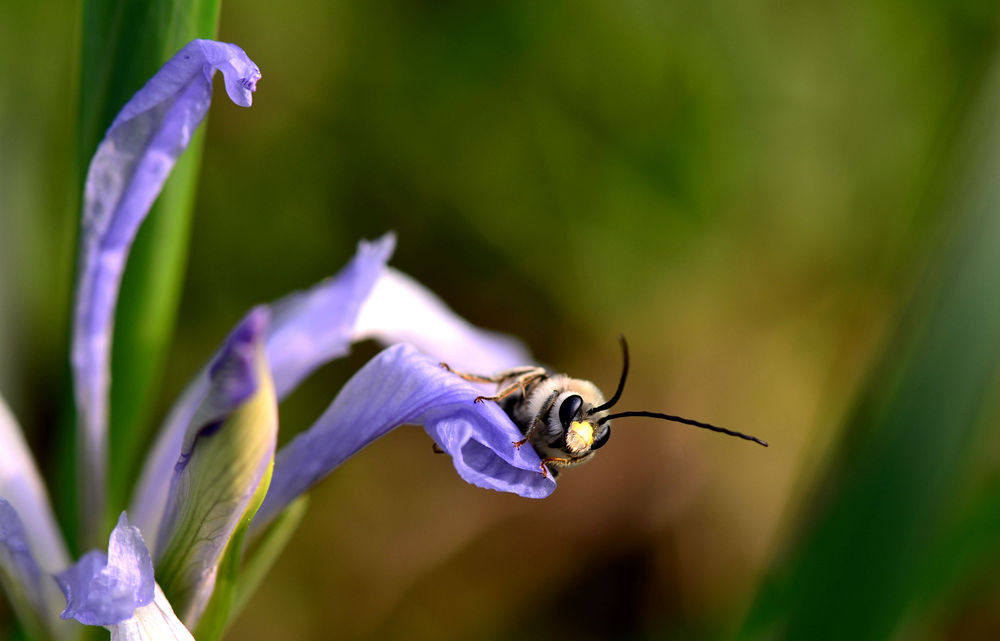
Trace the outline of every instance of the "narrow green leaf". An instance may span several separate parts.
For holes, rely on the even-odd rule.
[[[238,615],[249,601],[293,535],[305,514],[308,506],[308,495],[303,494],[282,511],[266,529],[249,553],[241,570],[236,587],[236,593],[232,609],[229,614],[230,619]]]
[[[161,195],[142,228],[133,247],[123,281],[116,318],[112,363],[109,484],[111,513],[122,507],[137,470],[139,447],[146,443],[152,426],[150,415],[173,330],[184,271],[203,135],[200,131],[176,166]],[[77,149],[77,193],[81,188],[93,152],[120,108],[172,54],[193,38],[213,38],[217,31],[220,0],[152,0],[148,2],[121,2],[117,0],[85,0],[82,7],[79,118]],[[110,526],[108,514],[102,518]]]
[[[931,265],[893,343],[862,396],[838,454],[811,497],[810,512],[801,525],[798,541],[765,583],[739,637],[746,639],[891,639],[908,617],[920,617],[914,606],[937,544],[959,502],[983,435],[984,415],[989,412],[1000,360],[1000,184],[996,177],[1000,156],[1000,65],[995,65],[960,157],[966,159],[942,219],[950,224],[944,250]]]
[[[928,556],[927,568],[917,585],[916,609],[925,610],[946,608],[952,602],[957,600],[968,580],[985,571],[994,572],[1000,559],[1000,482],[995,481],[977,492],[959,512],[957,517],[936,543],[934,549]]]

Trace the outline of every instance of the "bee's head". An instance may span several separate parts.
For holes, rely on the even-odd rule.
[[[567,391],[560,395],[556,402],[558,410],[558,418],[563,435],[565,450],[572,455],[581,456],[589,452],[600,448],[606,443],[610,435],[610,424],[600,424],[598,416],[593,415],[594,404],[585,401],[584,396],[576,391]],[[593,393],[597,397],[590,399],[600,403],[603,399],[594,387]],[[589,390],[580,390],[585,393]]]
[[[611,413],[611,409],[620,399],[624,389],[629,367],[628,347],[623,337],[619,337],[623,354],[623,366],[617,389],[611,398],[605,402],[603,395],[592,382],[565,377],[563,390],[557,397],[545,419],[549,426],[549,435],[556,440],[546,442],[548,446],[554,450],[562,452],[574,459],[583,460],[609,440],[612,419],[628,417],[648,417],[685,424],[756,442],[767,447],[766,442],[756,437],[706,423],[656,412],[640,411],[626,411]]]
[[[555,404],[564,441],[562,445],[567,453],[579,457],[602,447],[609,439],[611,430],[609,410],[617,403],[622,394],[627,376],[629,364],[627,345],[623,337],[619,337],[623,352],[623,367],[617,388],[611,399],[605,402],[603,395],[592,383],[577,379],[573,380],[569,390],[560,395]]]

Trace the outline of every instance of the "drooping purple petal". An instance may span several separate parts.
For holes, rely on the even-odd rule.
[[[488,373],[533,363],[530,354],[520,341],[510,336],[478,328],[459,316],[434,294],[409,276],[388,266],[380,276],[359,314],[354,330],[354,339],[358,341],[371,338],[387,346],[398,343],[410,343],[420,351],[444,362],[461,371]]]
[[[157,540],[156,551],[158,580],[182,619],[189,625],[194,625],[213,591],[218,565],[240,522],[247,522],[256,510],[255,495],[262,496],[266,489],[277,436],[277,403],[264,348],[269,312],[264,305],[251,311],[226,340],[219,356],[209,368],[210,388],[185,433],[180,454],[175,465],[166,507]]]
[[[69,555],[55,520],[46,490],[31,453],[19,427],[1,395],[0,397],[0,496],[8,501],[19,516],[31,545],[33,556],[45,571],[54,572],[69,565]]]
[[[79,418],[79,448],[83,513],[98,518],[103,511],[106,477],[109,365],[113,321],[118,292],[129,250],[136,234],[180,154],[184,151],[209,107],[212,91],[211,78],[216,68],[224,73],[228,95],[239,105],[248,107],[260,73],[256,66],[237,45],[197,39],[184,47],[125,105],[102,140],[92,160],[86,179],[72,342],[72,359],[75,395]]]
[[[306,376],[324,363],[347,353],[359,308],[367,297],[395,246],[395,236],[388,234],[375,242],[360,242],[355,257],[336,276],[325,280],[306,291],[293,293],[271,304],[272,314],[266,349],[279,399],[287,394]],[[166,501],[167,489],[180,452],[185,431],[208,389],[207,366],[191,382],[171,410],[144,465],[141,477],[132,500],[131,513],[147,537],[155,539]]]
[[[515,448],[513,443],[522,437],[518,429],[495,403],[474,403],[482,390],[441,368],[438,362],[408,345],[400,344],[384,350],[361,369],[344,387],[327,410],[312,427],[289,442],[276,456],[274,474],[269,492],[254,522],[255,529],[266,523],[297,496],[308,489],[341,463],[377,438],[401,424],[422,424],[442,449],[451,454],[456,469],[463,480],[481,487],[537,498],[545,497],[555,489],[555,481],[541,473],[539,458],[531,447]]]
[[[93,550],[84,555],[77,563],[55,577],[66,598],[67,605],[61,616],[65,619],[74,619],[86,625],[110,626],[119,623],[133,616],[135,610],[152,602],[154,597],[154,579],[152,561],[138,528],[128,524],[127,515],[123,512],[109,539],[108,553]]]

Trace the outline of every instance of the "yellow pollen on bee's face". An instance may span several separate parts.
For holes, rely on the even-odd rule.
[[[591,423],[583,421],[573,421],[567,431],[566,440],[567,446],[571,452],[575,453],[583,451],[591,447],[593,443],[593,435],[594,427]]]

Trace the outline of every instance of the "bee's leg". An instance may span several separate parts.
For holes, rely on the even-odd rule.
[[[464,379],[472,382],[495,383],[499,383],[507,379],[514,378],[521,378],[539,372],[544,372],[544,369],[536,366],[524,366],[501,371],[493,375],[489,376],[460,372],[453,369],[446,363],[440,362],[440,367]]]
[[[500,383],[510,379],[514,382],[499,390],[494,396],[478,396],[473,400],[478,403],[485,401],[499,401],[519,390],[524,394],[526,386],[549,375],[545,368],[534,366],[524,366],[501,371],[491,376],[486,376],[455,371],[448,365],[443,362],[439,364],[443,369],[471,382]]]
[[[535,415],[524,434],[524,438],[519,441],[514,442],[515,448],[519,448],[531,439],[542,417],[548,413],[554,404],[558,397],[560,392],[557,390],[552,392],[546,400],[538,414]]]
[[[549,472],[547,466],[552,464],[553,468],[551,472],[554,479],[558,474],[558,467],[568,467],[574,465],[575,463],[569,459],[558,457],[546,457],[541,460],[540,466],[543,476],[548,476]]]
[[[516,377],[514,381],[509,385],[501,389],[494,396],[479,396],[474,399],[477,403],[485,401],[499,401],[519,390],[524,394],[526,386],[540,379],[547,377],[548,373],[542,368],[533,368],[528,372]],[[499,380],[505,380],[512,377],[508,376]]]

